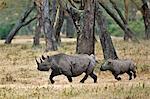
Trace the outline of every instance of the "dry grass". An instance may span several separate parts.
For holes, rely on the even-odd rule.
[[[2,99],[6,98],[7,99],[13,98],[23,99],[30,98],[63,99],[86,99],[84,98],[91,99],[136,99],[134,98],[141,99],[149,99],[150,95],[150,45],[149,41],[143,41],[139,44],[130,42],[124,42],[119,39],[114,39],[113,41],[118,54],[120,58],[124,59],[129,58],[133,60],[137,64],[138,68],[138,77],[132,81],[128,81],[128,75],[122,75],[122,81],[117,82],[109,72],[99,72],[99,65],[97,65],[96,72],[98,76],[98,83],[94,84],[92,79],[89,77],[85,83],[86,84],[80,84],[79,82],[84,75],[78,76],[80,77],[73,78],[73,83],[68,83],[66,76],[58,76],[54,78],[56,82],[54,85],[50,84],[48,78],[50,72],[43,72],[37,71],[35,62],[34,58],[42,55],[40,54],[49,55],[55,54],[61,52],[69,54],[75,54],[75,39],[63,39],[63,43],[59,49],[59,51],[55,52],[44,53],[44,44],[37,49],[32,47],[32,39],[18,39],[14,40],[12,45],[4,45],[2,40],[0,43],[0,98]],[[96,57],[101,64],[103,61],[103,56],[101,48],[97,42],[96,47]]]

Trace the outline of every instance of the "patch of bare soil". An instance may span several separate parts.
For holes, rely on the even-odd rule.
[[[126,74],[119,76],[123,79],[120,81],[115,80],[113,76],[109,73],[108,74],[106,73],[102,73],[100,74],[96,74],[98,75],[98,79],[97,83],[93,83],[93,79],[90,77],[88,77],[86,81],[84,82],[86,83],[80,83],[80,81],[84,76],[84,74],[80,75],[82,76],[75,77],[74,76],[73,81],[74,82],[70,83],[69,82],[65,76],[61,75],[54,77],[55,83],[53,84],[51,84],[48,78],[49,78],[47,74],[47,77],[40,78],[42,77],[29,79],[27,80],[31,83],[25,84],[18,82],[11,84],[12,83],[8,84],[4,84],[0,85],[0,88],[6,87],[11,88],[17,88],[15,89],[22,88],[31,88],[42,87],[46,87],[51,86],[57,89],[62,89],[67,88],[71,86],[77,87],[81,87],[83,85],[88,87],[93,86],[112,86],[116,85],[114,86],[121,85],[126,86],[128,87],[140,84],[145,84],[150,85],[150,76],[149,74],[139,75],[135,79],[133,78],[132,80],[128,80],[128,75]]]

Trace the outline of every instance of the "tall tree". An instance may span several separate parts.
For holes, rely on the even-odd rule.
[[[118,8],[115,6],[115,3],[113,3],[114,5],[114,7],[118,14],[122,20],[122,21],[117,17],[118,16],[114,14],[106,4],[104,4],[104,2],[99,1],[99,3],[106,11],[114,20],[120,27],[124,32],[126,36],[127,35],[129,39],[130,37],[132,41],[134,41],[139,42],[137,38],[136,38],[134,33],[133,32],[128,26],[127,24],[126,26],[126,20],[125,19]]]
[[[116,4],[113,0],[109,0],[117,12],[121,19],[125,25],[125,26],[129,27],[127,22],[128,18],[128,0],[126,0],[124,1],[125,5],[124,3],[125,7],[125,18],[123,15],[120,10]],[[128,34],[130,33],[125,33],[129,31],[125,31],[124,36],[124,40],[126,41],[130,40],[128,39],[131,38]],[[134,33],[130,32],[131,35],[134,35],[132,34]]]
[[[56,0],[51,0],[52,2],[52,9],[51,14],[52,12],[52,19],[51,17],[52,22],[51,20],[52,24],[51,22],[52,26],[54,26],[54,23],[56,20],[57,7]]]
[[[148,0],[141,0],[139,1],[131,0],[134,5],[135,5],[138,10],[140,10],[143,16],[143,18],[145,26],[145,37],[146,39],[150,39],[150,1]],[[142,6],[141,7],[141,5],[142,5]]]
[[[142,12],[145,26],[145,37],[146,39],[150,39],[150,2],[147,0],[142,0],[143,4],[142,9],[143,11]]]
[[[32,22],[32,21],[36,19],[36,17],[31,18],[30,20],[26,20],[29,15],[33,10],[35,7],[35,3],[32,3],[31,7],[30,7],[27,9],[26,10],[24,13],[15,25],[10,32],[7,37],[5,41],[5,44],[10,44],[12,40],[19,30],[23,27],[27,25]]]
[[[61,29],[63,25],[64,19],[64,14],[65,12],[62,4],[62,0],[57,1],[59,2],[59,5],[57,11],[55,23],[53,27],[55,30],[55,35],[57,44],[60,45],[61,41],[61,39],[60,35]]]
[[[77,40],[76,49],[76,53],[78,53],[79,47],[78,49],[79,44],[78,46],[79,42],[80,36],[82,33],[82,27],[81,29],[82,26],[81,21],[81,17],[79,11],[76,10],[71,7],[69,8],[66,9],[66,10],[73,20],[74,25],[77,33]]]
[[[125,18],[128,23],[129,10],[129,0],[124,0],[124,4],[125,12]]]
[[[104,59],[118,59],[118,57],[114,47],[113,44],[112,40],[106,26],[106,20],[103,14],[102,13],[102,9],[101,11],[100,6],[99,8],[97,4],[96,7],[96,18],[98,25],[100,29],[100,31],[99,36],[103,52],[104,56]]]
[[[33,46],[39,46],[40,44],[40,35],[43,28],[42,29],[43,25],[42,14],[42,0],[35,0],[37,13],[37,24],[35,34],[33,38]]]
[[[78,34],[77,40],[77,44],[76,48],[77,46],[76,50],[77,48],[77,53],[82,54],[94,54],[94,48],[95,50],[94,46],[95,48],[94,34],[95,18],[94,7],[95,9],[95,0],[85,0],[84,15],[83,23],[84,25],[82,31],[82,33],[80,34]]]
[[[71,38],[75,37],[74,36],[74,32],[75,32],[73,21],[71,17],[70,17],[68,13],[66,13],[66,37]]]
[[[43,16],[42,14],[43,18],[42,16],[43,20],[43,27],[45,36],[46,46],[46,50],[44,51],[54,51],[58,49],[57,46],[57,44],[55,36],[54,31],[51,20],[50,19],[50,11],[49,0],[43,0],[42,4],[43,12],[42,10],[43,14],[42,12]]]

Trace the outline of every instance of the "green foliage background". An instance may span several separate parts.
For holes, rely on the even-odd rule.
[[[2,9],[0,9],[0,39],[4,39],[8,34],[11,29],[21,16],[25,10],[26,9],[29,7],[32,0],[5,0],[6,4],[6,6]],[[29,30],[26,26],[25,28],[21,29],[18,34],[23,34],[21,35],[25,34],[25,35],[29,34]],[[30,17],[33,15],[32,13]]]
[[[6,6],[2,9],[0,9],[0,39],[4,39],[6,37],[13,26],[21,16],[30,5],[32,1],[33,0],[5,0],[6,4]],[[134,21],[129,21],[129,25],[131,28],[135,33],[138,38],[143,38],[144,36],[144,27],[143,20],[141,16],[138,16],[138,19]],[[122,37],[124,33],[123,32],[120,28],[106,12],[104,10],[104,15],[105,15],[108,21],[107,20],[108,30],[110,32],[112,36],[117,36]],[[33,22],[32,24],[31,22],[30,29],[27,27],[22,28],[19,32],[18,34],[21,35],[32,35],[33,33],[34,32],[30,30],[36,29],[35,28],[35,22]],[[122,12],[123,14],[124,12],[123,0],[116,0],[117,4]],[[29,17],[29,18],[33,16],[36,13],[32,13]],[[108,4],[111,9],[112,7],[110,3],[106,3]],[[96,34],[100,33],[99,32],[98,30]],[[117,13],[113,10],[111,10],[115,12],[113,13]],[[128,14],[131,15],[131,14],[132,13]],[[105,0],[107,1],[109,0]],[[97,26],[96,28],[98,28]]]

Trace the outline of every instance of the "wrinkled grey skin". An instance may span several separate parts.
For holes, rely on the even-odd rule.
[[[127,73],[129,76],[129,80],[133,79],[132,78],[132,74],[133,75],[135,79],[136,77],[136,70],[135,72],[136,66],[135,67],[134,62],[130,60],[116,60],[108,59],[107,61],[103,63],[100,69],[102,71],[106,71],[107,70],[111,71],[115,78],[115,79],[120,80],[121,80],[121,78],[117,76],[124,73]]]
[[[93,72],[94,68],[96,64],[95,56],[92,53],[90,56],[85,54],[81,55],[73,55],[75,56],[63,54],[61,53],[62,54],[58,54],[51,56],[47,56],[47,57],[46,59],[43,55],[40,63],[39,61],[38,63],[37,59],[36,62],[38,66],[37,70],[38,69],[40,71],[49,71],[50,68],[52,70],[51,74],[49,78],[52,84],[54,83],[53,77],[59,75],[63,74],[64,75],[68,78],[69,82],[72,82],[72,77],[75,77],[81,75],[83,73],[85,73],[86,74],[82,80],[79,82],[84,83],[85,79],[86,80],[89,75],[94,79],[94,83],[98,82],[97,81],[97,77]]]

